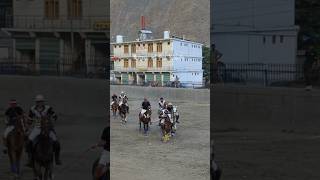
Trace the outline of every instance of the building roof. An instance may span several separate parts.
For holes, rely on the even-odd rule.
[[[195,44],[202,45],[204,44],[196,42],[190,40],[184,39],[182,39],[174,37],[175,38],[163,39],[164,38],[160,39],[152,39],[137,41],[130,41],[119,43],[111,43],[111,45],[116,45],[127,44],[138,43],[149,42],[162,41],[166,41],[175,40],[185,42],[191,42]]]

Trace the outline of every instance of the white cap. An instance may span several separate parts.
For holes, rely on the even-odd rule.
[[[36,96],[35,99],[36,102],[41,101],[45,101],[44,96],[40,94]]]

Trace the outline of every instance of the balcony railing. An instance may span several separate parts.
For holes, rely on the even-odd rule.
[[[106,16],[95,16],[85,17],[73,18],[61,16],[57,18],[49,18],[33,16],[14,16],[13,19],[13,23],[11,28],[20,29],[27,29],[40,30],[44,29],[59,30],[65,30],[69,31],[73,30],[75,31],[82,30],[105,31],[109,31],[110,27],[110,22],[108,17]]]
[[[130,67],[126,68],[122,67],[114,67],[113,71],[124,72],[161,72],[168,71],[166,72],[173,71],[173,67],[147,67],[143,66],[145,67],[138,67],[134,68]]]

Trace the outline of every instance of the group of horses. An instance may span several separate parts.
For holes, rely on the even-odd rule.
[[[162,138],[161,138],[163,142],[165,142],[169,141],[171,136],[174,131],[175,133],[176,128],[174,128],[174,124],[170,121],[170,117],[166,114],[164,113],[162,109],[160,109],[158,113],[159,114],[159,118],[164,120],[164,123],[161,124]],[[127,119],[128,109],[126,105],[124,105],[128,102],[124,99],[122,103],[120,103],[117,101],[113,101],[111,106],[112,114],[113,112],[113,117],[117,118],[117,111],[121,119],[122,124],[123,123],[127,123]],[[139,129],[141,130],[143,124],[144,135],[145,133],[146,135],[149,130],[149,124],[152,123],[151,117],[152,113],[151,107],[149,107],[143,114],[139,113],[138,117],[139,121]],[[172,118],[175,118],[175,115],[173,113]],[[165,109],[167,105],[167,103],[165,103]]]
[[[49,135],[50,131],[49,123],[48,118],[45,117],[41,119],[41,133],[37,138],[33,146],[33,150],[32,154],[33,162],[32,166],[34,178],[34,180],[53,180],[54,155],[54,149],[53,142]],[[19,116],[14,126],[14,129],[8,134],[6,142],[8,149],[8,155],[10,163],[10,170],[15,180],[19,180],[21,177],[21,160],[28,136],[27,135],[30,129],[30,124],[27,117],[23,116]],[[108,171],[101,175],[100,180],[106,180],[110,173]],[[97,167],[98,159],[94,163],[92,169],[92,176]]]
[[[53,173],[52,175],[54,156],[54,150],[53,143],[49,135],[48,118],[44,117],[41,121],[41,132],[35,142],[33,146],[33,150],[32,154],[33,162],[32,166],[35,180],[51,180],[53,177]],[[14,179],[20,179],[21,171],[21,161],[23,153],[24,148],[26,144],[28,131],[29,131],[29,127],[28,119],[24,116],[19,116],[15,124],[14,125],[14,129],[8,134],[6,142],[8,149],[8,153],[10,164],[10,169],[14,176]]]

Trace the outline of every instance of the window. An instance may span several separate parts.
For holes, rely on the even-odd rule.
[[[157,52],[162,52],[162,43],[157,43]]]
[[[263,44],[266,44],[266,38],[267,37],[263,36]]]
[[[132,44],[131,47],[131,53],[136,53],[136,44]]]
[[[152,53],[153,51],[153,43],[149,43],[148,46],[148,53]]]
[[[148,61],[148,68],[152,68],[153,66],[153,62],[152,58],[149,58]]]
[[[75,18],[82,17],[82,0],[68,0],[68,13],[69,17]]]
[[[128,45],[124,45],[124,53],[129,53],[129,46]]]
[[[157,58],[157,60],[156,64],[157,68],[161,68],[162,66],[162,58]]]
[[[170,42],[168,42],[168,45],[170,45]]]
[[[280,37],[280,43],[284,43],[284,36],[282,34]]]
[[[45,16],[46,18],[55,19],[59,17],[59,1],[57,0],[46,0],[45,3]]]
[[[131,66],[132,68],[136,68],[136,61],[137,60],[133,59],[131,61]]]
[[[276,42],[276,36],[274,35],[273,34],[272,39],[273,44],[277,43]]]
[[[128,60],[129,59],[124,59],[124,68],[128,68],[129,63]]]

